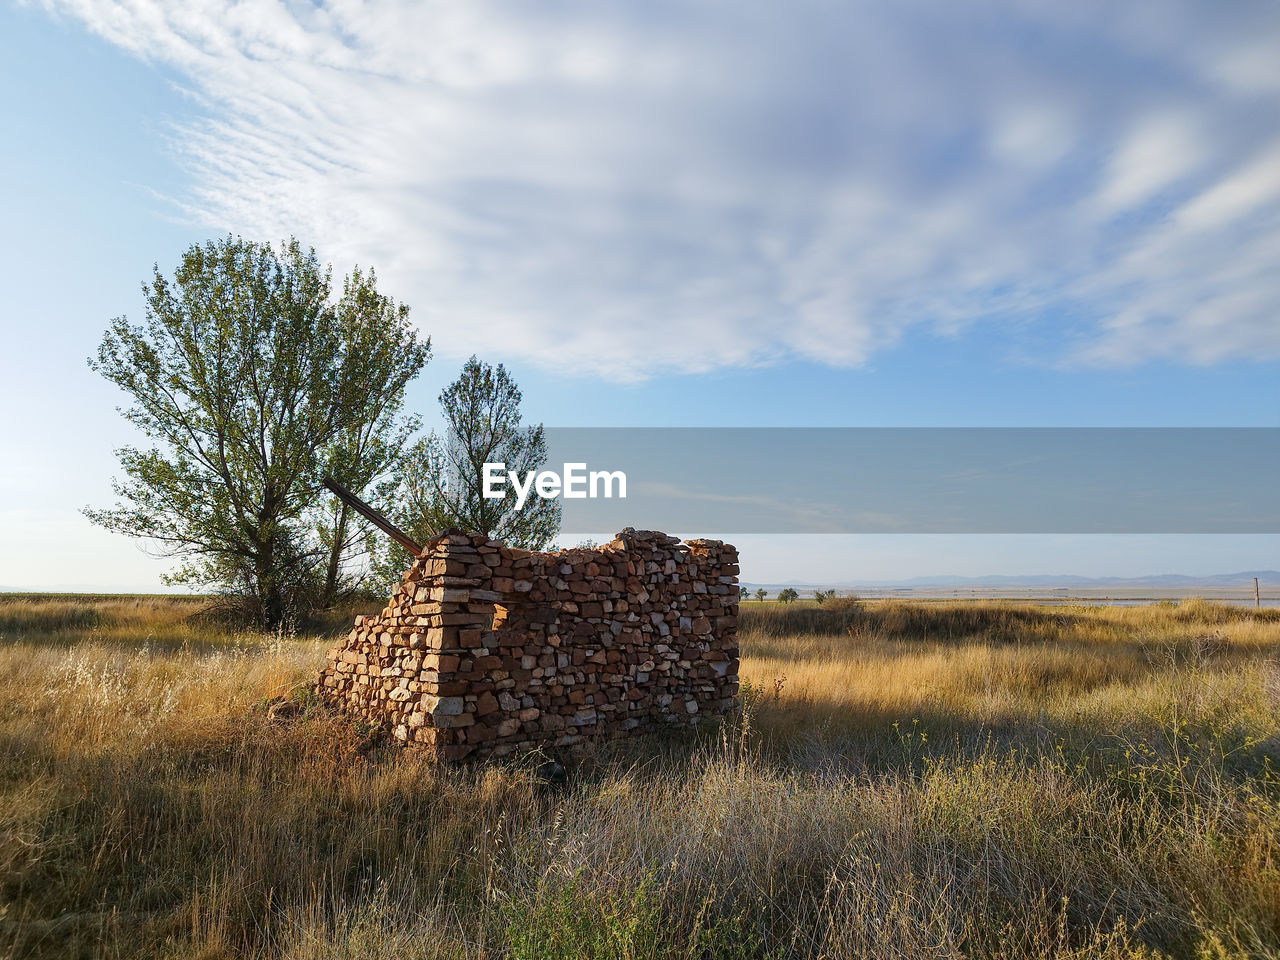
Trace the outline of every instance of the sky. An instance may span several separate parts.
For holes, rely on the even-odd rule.
[[[231,232],[264,241],[296,236],[342,273],[356,263],[377,268],[381,288],[408,304],[436,352],[407,404],[433,418],[436,395],[469,354],[507,364],[524,390],[526,417],[557,426],[1280,426],[1280,7],[1267,2],[875,4],[856,2],[510,3],[0,2],[0,219],[0,325],[0,587],[154,588],[167,562],[87,523],[79,508],[111,503],[112,450],[136,439],[114,409],[125,400],[85,366],[111,317],[141,318],[140,285],[155,264],[169,273],[188,245]],[[954,573],[1197,574],[1280,567],[1280,538],[1265,535],[1129,537],[739,537],[745,577],[759,581],[881,579]]]

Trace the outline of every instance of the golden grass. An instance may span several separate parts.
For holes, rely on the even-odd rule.
[[[741,673],[750,691],[768,699],[781,681],[788,710],[775,719],[808,729],[821,719],[849,729],[875,718],[933,715],[959,725],[1013,723],[1024,726],[1045,720],[1112,723],[1115,709],[1133,714],[1136,698],[1168,697],[1167,683],[1191,669],[1200,683],[1221,684],[1244,668],[1252,674],[1275,656],[1280,636],[1280,610],[1255,611],[1196,601],[1182,604],[1132,607],[1063,607],[1004,602],[867,600],[859,609],[830,615],[828,620],[839,632],[813,632],[823,613],[815,608],[764,614],[762,624],[749,611],[744,617],[746,655]],[[778,636],[777,619],[800,613],[810,622],[810,632]],[[1207,689],[1197,702],[1221,702]]]
[[[744,608],[744,719],[709,731],[619,745],[573,767],[568,785],[542,784],[530,764],[437,768],[382,745],[364,729],[316,707],[305,691],[323,656],[325,638],[231,634],[199,616],[195,600],[140,598],[93,601],[0,601],[0,953],[20,957],[834,957],[1280,957],[1280,788],[1272,767],[1280,756],[1280,615],[1201,603],[1129,608],[1066,608],[992,602],[870,602],[843,610]],[[265,702],[288,693],[307,707],[299,720],[269,722]]]

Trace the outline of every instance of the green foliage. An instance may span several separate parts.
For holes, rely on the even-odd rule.
[[[532,902],[513,907],[506,931],[512,960],[637,960],[667,956],[661,941],[662,918],[657,904],[650,895],[651,883],[647,880],[633,891],[604,895],[591,895],[579,877],[552,890],[543,890]]]
[[[529,900],[509,906],[505,934],[511,960],[666,960],[671,957],[704,960],[741,960],[766,956],[759,938],[743,916],[711,921],[706,917],[708,903],[704,903],[691,932],[672,925],[664,909],[663,894],[651,869],[634,885],[602,890],[593,889],[581,871],[565,883],[540,885]]]
[[[395,522],[421,544],[449,527],[482,534],[523,549],[544,549],[559,530],[561,503],[531,494],[519,510],[509,484],[504,499],[484,499],[483,464],[500,462],[521,475],[544,468],[547,456],[543,425],[523,426],[520,410],[522,393],[502,364],[493,367],[472,357],[464,366],[458,378],[441,392],[439,399],[446,426],[443,437],[433,432],[407,450],[390,513]],[[403,570],[408,554],[393,543],[379,554],[375,566],[381,580],[390,584]]]
[[[278,248],[231,237],[188,248],[171,281],[156,268],[152,282],[144,285],[146,322],[132,326],[124,316],[112,321],[90,366],[126,393],[132,405],[122,414],[154,444],[146,450],[128,446],[116,451],[124,477],[113,484],[120,501],[113,509],[85,509],[86,516],[103,527],[147,540],[162,553],[184,560],[169,580],[242,594],[265,625],[273,626],[317,594],[333,600],[346,561],[363,539],[343,514],[326,521],[318,504],[319,475],[329,469],[358,491],[394,466],[414,423],[399,418],[404,389],[429,358],[429,342],[420,342],[408,320],[408,308],[377,292],[375,274],[353,271],[336,302],[331,298],[330,271],[294,240]]]
[[[780,591],[778,595],[779,602],[786,604],[794,602],[799,596],[796,590],[788,587]]]
[[[814,597],[816,602],[820,606],[836,597],[836,590],[815,591]]]
[[[767,591],[762,588],[758,588],[755,592],[755,596],[757,600],[762,602],[766,599],[767,595]]]

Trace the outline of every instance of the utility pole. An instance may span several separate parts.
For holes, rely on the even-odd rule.
[[[1257,577],[1253,577],[1253,583],[1255,599],[1255,608],[1260,608],[1260,602],[1259,581]]]

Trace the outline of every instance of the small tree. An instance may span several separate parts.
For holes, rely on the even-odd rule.
[[[512,546],[533,550],[546,548],[558,531],[561,513],[560,501],[530,495],[519,509],[509,484],[504,499],[484,498],[484,463],[503,462],[507,470],[523,476],[546,465],[547,452],[542,424],[523,426],[520,408],[522,393],[503,365],[493,367],[472,357],[464,366],[457,380],[447,386],[439,396],[445,427],[443,438],[433,432],[407,450],[391,513],[396,522],[419,543],[448,528],[458,528],[498,539]],[[404,566],[405,552],[391,543],[380,555],[376,570],[383,581],[391,582]]]
[[[823,605],[826,601],[835,597],[835,590],[829,590],[825,591],[820,590],[815,591],[814,598],[819,606]]]
[[[739,592],[739,596],[740,600],[744,600],[749,598],[751,594],[749,590],[744,586],[740,586]]]
[[[798,599],[798,593],[793,589],[788,587],[780,591],[778,595],[778,599],[781,603],[788,604]]]
[[[762,588],[758,588],[755,592],[755,596],[758,601],[763,602],[767,597],[767,591]]]
[[[116,451],[126,478],[113,484],[120,501],[114,508],[84,510],[95,524],[158,544],[160,552],[184,561],[166,581],[210,586],[247,595],[265,627],[277,627],[291,605],[317,590],[318,566],[349,549],[349,538],[337,527],[328,550],[316,535],[314,520],[321,468],[340,462],[358,487],[392,462],[405,435],[398,415],[405,386],[429,358],[429,341],[420,342],[408,321],[406,309],[377,292],[374,274],[352,273],[338,302],[331,301],[330,271],[294,240],[278,248],[230,237],[188,248],[171,282],[156,268],[152,282],[143,286],[147,321],[135,327],[122,317],[112,321],[90,366],[128,394],[133,404],[123,414],[155,444],[145,451],[129,446]]]

